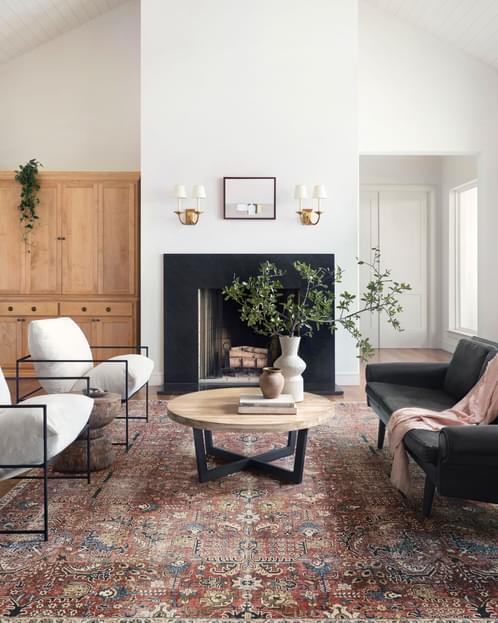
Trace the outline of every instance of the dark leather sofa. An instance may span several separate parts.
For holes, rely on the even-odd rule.
[[[366,368],[366,386],[367,402],[379,417],[378,448],[383,448],[386,425],[392,413],[400,408],[416,406],[441,411],[454,405],[476,384],[487,364],[498,352],[498,344],[478,338],[460,340],[450,363],[398,363],[368,364]],[[424,516],[430,516],[435,489],[440,495],[498,503],[498,420],[490,426],[468,426],[446,427],[439,432],[413,430],[405,435],[404,444],[409,454],[424,471],[426,475],[423,505]]]

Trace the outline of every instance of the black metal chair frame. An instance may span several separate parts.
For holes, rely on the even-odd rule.
[[[0,534],[31,534],[35,535],[40,534],[44,536],[44,541],[48,541],[48,480],[57,479],[87,479],[87,484],[91,484],[90,459],[90,428],[88,422],[82,430],[86,432],[86,451],[87,467],[85,475],[49,475],[48,471],[49,463],[47,447],[48,443],[47,416],[47,405],[42,404],[38,405],[26,405],[17,404],[13,405],[0,405],[0,409],[14,409],[18,410],[30,408],[41,409],[42,413],[43,437],[43,459],[42,463],[32,464],[27,463],[21,464],[0,464],[0,468],[7,469],[43,469],[43,475],[19,475],[8,479],[11,480],[43,480],[43,529],[27,529],[23,530],[9,529],[0,529]],[[89,377],[73,377],[69,376],[57,377],[51,377],[32,376],[23,378],[22,380],[79,380],[84,379],[87,383],[87,389],[90,385]],[[15,380],[17,386],[17,377],[4,377],[8,380]]]
[[[29,354],[16,360],[16,400],[18,401],[26,398],[38,392],[42,388],[38,388],[20,397],[19,386],[19,381],[25,378],[20,375],[22,364],[31,363],[87,363],[91,364],[102,363],[117,363],[124,364],[125,368],[125,385],[126,395],[124,399],[121,399],[121,404],[125,404],[125,415],[116,417],[116,419],[125,419],[125,442],[113,442],[113,445],[121,446],[125,446],[126,453],[129,449],[129,420],[145,420],[147,424],[149,420],[149,382],[147,382],[130,395],[128,393],[128,361],[124,359],[37,359],[33,359]],[[129,400],[143,389],[145,387],[145,416],[129,416]],[[149,346],[137,345],[133,346],[125,345],[99,345],[89,347],[95,349],[124,349],[138,351],[134,354],[140,354],[144,350],[148,358]],[[49,377],[41,380],[56,380],[56,377]],[[77,380],[88,377],[76,377]]]

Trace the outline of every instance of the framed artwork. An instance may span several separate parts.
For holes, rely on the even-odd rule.
[[[276,218],[276,177],[223,177],[224,187],[223,197],[224,205],[224,219],[250,220],[270,220]]]

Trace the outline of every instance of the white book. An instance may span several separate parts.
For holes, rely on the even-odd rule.
[[[282,394],[276,398],[265,398],[260,394],[241,394],[239,402],[240,406],[263,406],[268,408],[273,407],[295,407],[295,403],[292,394]]]

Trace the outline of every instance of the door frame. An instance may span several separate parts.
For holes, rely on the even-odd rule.
[[[441,256],[438,252],[437,242],[441,235],[441,224],[437,208],[437,186],[421,184],[398,184],[360,183],[360,191],[378,192],[389,191],[403,191],[424,192],[427,196],[427,302],[427,318],[428,348],[439,348],[439,310],[441,306],[441,289],[440,278]],[[359,211],[359,222],[358,235],[360,238],[361,226],[361,211]]]

